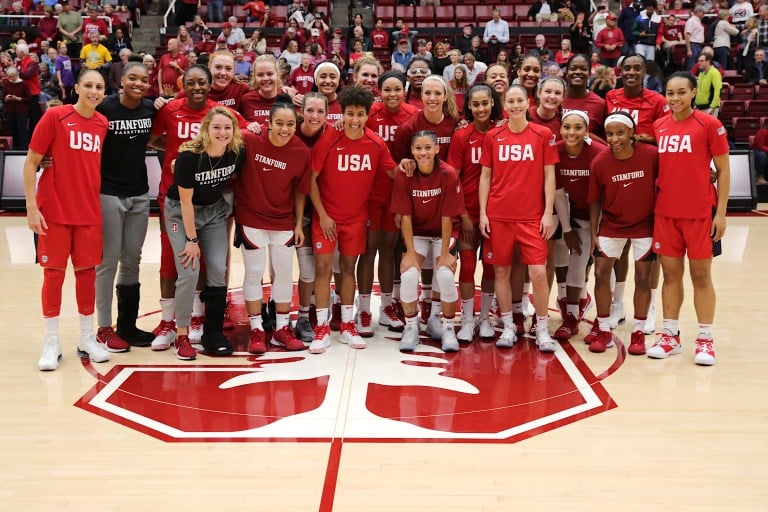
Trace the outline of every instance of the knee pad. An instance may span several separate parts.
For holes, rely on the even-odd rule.
[[[440,290],[440,298],[441,302],[455,302],[458,298],[458,293],[454,277],[454,272],[447,267],[441,265],[435,273],[436,280],[439,284]]]
[[[400,297],[402,302],[407,303],[417,302],[418,298],[418,292],[419,272],[415,267],[411,267],[401,273]]]
[[[461,250],[459,254],[460,256],[459,283],[474,283],[475,279],[475,274],[477,263],[476,251],[469,249],[465,250]]]
[[[255,301],[262,300],[263,296],[262,281],[265,268],[265,249],[261,248],[260,249],[246,250],[242,250],[243,256],[244,268],[243,295],[245,300],[250,302]]]
[[[315,279],[315,262],[312,248],[308,247],[301,247],[297,249],[297,255],[299,270],[299,281],[307,283],[313,283]]]
[[[580,255],[574,251],[570,255],[568,270],[566,281],[566,286],[577,288],[581,288],[585,286],[587,276],[586,271],[590,256],[589,253],[589,244],[585,248],[582,243],[582,254]]]
[[[293,259],[294,250],[292,247],[277,245],[270,245],[270,260],[272,265],[273,273],[271,299],[278,303],[291,303],[293,287],[292,281]]]
[[[495,281],[495,271],[493,265],[485,262],[483,262],[482,265],[483,269],[482,280],[485,281]]]
[[[44,268],[43,275],[43,281],[41,294],[43,313],[44,318],[60,316],[61,303],[62,301],[62,289],[65,278],[65,270],[61,269],[48,268]]]

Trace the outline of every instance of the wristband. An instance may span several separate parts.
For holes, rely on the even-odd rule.
[[[198,244],[199,240],[197,237],[193,238],[186,237],[186,241],[187,243]]]

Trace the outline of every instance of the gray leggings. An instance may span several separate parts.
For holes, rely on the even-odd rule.
[[[150,202],[147,194],[131,197],[121,197],[101,194],[101,205],[103,220],[103,260],[96,268],[96,304],[99,327],[112,326],[112,307],[116,273],[118,285],[131,285],[139,283],[139,269],[141,254],[147,231]]]
[[[223,198],[212,205],[202,206],[194,206],[195,223],[202,256],[205,262],[207,286],[214,287],[226,286],[225,277],[228,247],[227,220],[231,207]],[[194,297],[199,274],[199,265],[193,270],[191,265],[185,269],[178,255],[184,250],[186,243],[186,235],[183,225],[180,201],[165,197],[165,224],[170,243],[173,249],[175,263],[178,275],[176,283],[175,310],[177,326],[185,327],[190,325]]]

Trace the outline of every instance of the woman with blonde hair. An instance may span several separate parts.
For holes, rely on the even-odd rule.
[[[227,221],[231,208],[223,193],[233,174],[239,172],[244,160],[243,141],[236,116],[227,107],[217,106],[208,111],[201,124],[199,134],[180,146],[174,169],[174,184],[169,188],[165,202],[164,213],[166,229],[174,254],[177,273],[175,310],[177,333],[175,351],[178,359],[193,360],[196,356],[188,338],[195,290],[199,276],[201,254],[206,258],[206,287],[201,296],[206,311],[202,343],[206,354],[222,356],[231,355],[233,348],[223,331],[227,294],[225,278],[228,246]]]
[[[254,62],[251,77],[250,90],[243,95],[240,106],[240,112],[249,121],[266,125],[272,107],[278,94],[282,91],[283,84],[280,78],[277,62],[274,56],[266,54],[257,58]]]
[[[616,77],[613,68],[605,66],[599,66],[596,71],[596,76],[590,88],[591,91],[596,93],[600,97],[605,98],[606,94],[616,86]]]

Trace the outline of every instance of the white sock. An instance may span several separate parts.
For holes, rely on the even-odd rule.
[[[679,335],[679,321],[676,319],[663,319],[663,323],[662,327],[664,332],[670,335]]]
[[[449,317],[451,318],[445,317],[443,317],[442,324],[444,329],[454,329],[454,316]]]
[[[537,314],[536,319],[536,329],[537,333],[540,332],[548,332],[548,316],[538,316]]]
[[[58,336],[59,332],[59,315],[54,317],[50,317],[44,318],[44,332],[45,336]]]
[[[712,329],[713,331],[713,324],[705,324],[699,323],[699,329],[698,333],[697,338],[701,339],[705,339],[712,340],[713,336]]]
[[[195,291],[194,299],[193,304],[192,316],[198,317],[203,316],[203,305],[200,299],[201,291]]]
[[[276,313],[276,330],[278,330],[284,327],[289,325],[290,319],[290,314],[288,313]]]
[[[501,314],[501,318],[505,329],[514,329],[515,327],[513,319],[513,315],[511,311],[509,311]]]
[[[611,328],[610,327],[610,316],[606,316],[604,317],[598,317],[598,327],[600,331],[606,332],[610,332]]]
[[[317,317],[317,321],[318,325],[324,325],[328,323],[328,308],[317,308],[316,311]]]
[[[636,316],[634,319],[633,326],[633,332],[638,331],[644,331],[646,322],[646,318],[640,319],[639,320]]]
[[[252,315],[250,314],[248,315],[249,319],[250,329],[253,330],[257,329],[259,330],[263,330],[262,318],[260,314],[256,314]]]
[[[80,333],[81,337],[84,337],[93,334],[94,314],[87,315],[79,314],[80,329]]]
[[[618,282],[617,280],[615,287],[613,298],[613,304],[624,304],[624,294],[626,282]]]
[[[371,294],[359,294],[358,307],[360,312],[361,311],[370,313]]]
[[[169,322],[174,320],[175,310],[175,298],[168,299],[162,298],[160,299],[161,315],[161,319],[164,321]]]
[[[301,318],[307,318],[309,317],[309,313],[310,307],[308,306],[300,306],[298,310],[298,317]]]
[[[393,295],[392,293],[381,293],[381,308],[385,308],[391,305],[392,301]]]
[[[512,312],[515,313],[522,314],[523,312],[523,303],[521,302],[514,302],[512,305]]]
[[[441,304],[439,301],[435,301],[432,303],[432,307],[430,313],[430,319],[435,318],[435,317],[440,318],[441,310]]]
[[[569,315],[573,315],[574,318],[578,318],[579,310],[579,305],[577,304],[572,304],[568,303],[567,306],[567,312]]]
[[[474,316],[474,298],[469,298],[471,299],[462,300],[461,304],[462,312],[462,318],[464,319],[471,320]]]
[[[341,319],[343,323],[351,322],[354,318],[354,306],[350,305],[341,305]]]
[[[480,314],[483,318],[488,316],[494,296],[494,292],[481,292],[481,301]]]
[[[566,284],[567,283],[559,283],[558,281],[557,286],[557,295],[558,299],[562,299],[567,297]]]

